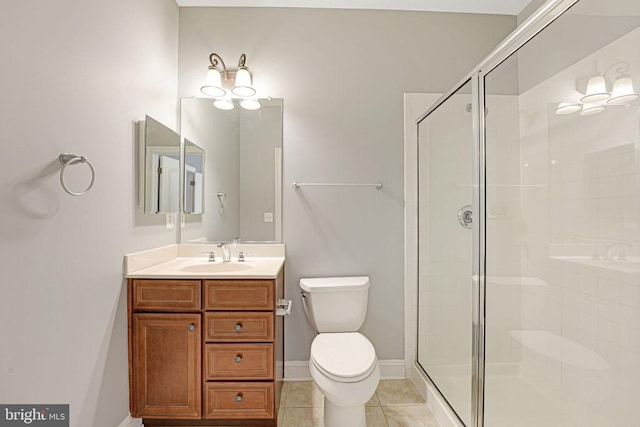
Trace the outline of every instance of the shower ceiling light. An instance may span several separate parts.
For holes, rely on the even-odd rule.
[[[210,64],[208,67],[205,83],[201,86],[200,90],[204,95],[217,98],[221,98],[226,96],[230,93],[241,98],[245,98],[255,96],[256,92],[252,85],[252,77],[246,65],[246,56],[244,53],[240,56],[236,70],[228,69],[220,56],[215,53],[211,53],[209,57]],[[233,108],[233,103],[228,99],[218,99],[213,104],[218,108],[228,110]],[[256,101],[255,103],[247,103],[255,109],[260,108],[260,103]]]

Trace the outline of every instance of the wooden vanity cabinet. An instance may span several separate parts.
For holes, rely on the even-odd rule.
[[[129,348],[131,413],[133,417],[144,418],[144,426],[177,425],[276,425],[283,374],[283,318],[275,315],[277,299],[284,297],[283,274],[276,279],[195,280],[129,279]]]

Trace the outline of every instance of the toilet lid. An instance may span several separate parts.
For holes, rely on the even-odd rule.
[[[375,368],[377,361],[374,347],[362,334],[355,332],[345,333],[320,333],[314,340],[311,346],[311,360],[315,367],[328,377],[341,382],[355,382],[367,377]]]

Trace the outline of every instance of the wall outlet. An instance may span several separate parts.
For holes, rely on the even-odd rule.
[[[173,214],[166,214],[166,229],[173,229],[174,227],[174,218]]]
[[[269,223],[273,222],[273,213],[269,212],[265,212],[264,215],[264,221],[265,223]]]

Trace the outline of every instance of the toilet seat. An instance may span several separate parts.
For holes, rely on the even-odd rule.
[[[320,333],[314,340],[311,346],[311,361],[318,370],[329,378],[339,382],[345,382],[350,383],[360,381],[370,375],[377,365],[377,360],[374,347],[368,339],[358,332],[347,332],[345,333]]]

